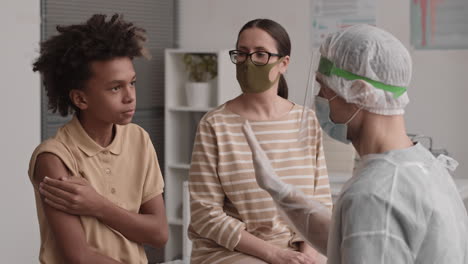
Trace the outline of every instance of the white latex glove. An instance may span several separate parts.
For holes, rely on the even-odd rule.
[[[250,147],[252,152],[253,158],[253,162],[257,183],[260,187],[270,193],[271,196],[276,199],[282,199],[290,190],[292,186],[281,181],[275,172],[266,154],[261,147],[258,142],[254,134],[248,121],[247,120],[243,126],[243,131]]]
[[[248,121],[243,124],[243,131],[252,152],[253,162],[257,182],[260,187],[265,190],[271,195],[277,206],[286,216],[289,221],[304,238],[316,249],[322,254],[326,256],[329,229],[331,218],[331,212],[326,206],[319,202],[308,197],[293,185],[282,182],[275,172],[268,157],[259,144],[254,134]]]

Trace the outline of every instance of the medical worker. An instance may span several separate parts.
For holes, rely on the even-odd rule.
[[[375,27],[366,25],[355,25],[328,36],[320,48],[321,57],[316,79],[321,87],[315,99],[317,117],[323,130],[334,139],[346,143],[352,143],[361,158],[352,177],[345,185],[336,203],[332,214],[319,202],[306,197],[293,186],[285,183],[278,178],[267,157],[258,143],[249,123],[244,123],[244,133],[252,149],[257,182],[263,188],[267,190],[292,223],[314,247],[328,256],[328,263],[419,263],[423,264],[436,263],[468,263],[468,217],[461,198],[446,167],[453,167],[457,162],[443,155],[436,158],[419,143],[412,142],[405,132],[404,109],[409,101],[406,90],[411,79],[411,58],[404,46],[391,34]]]

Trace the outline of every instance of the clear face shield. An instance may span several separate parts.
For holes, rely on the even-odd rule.
[[[305,93],[303,105],[303,109],[300,120],[300,124],[298,140],[307,139],[309,126],[308,125],[308,121],[311,111],[315,109],[315,96],[319,93],[320,89],[320,84],[316,80],[316,73],[318,69],[321,57],[320,53],[318,49],[313,49],[312,51],[307,82],[305,89]]]
[[[308,136],[308,121],[312,110],[314,110],[318,107],[322,114],[326,112],[322,104],[317,106],[315,104],[315,98],[319,93],[321,88],[319,83],[315,80],[318,72],[325,77],[334,75],[349,81],[361,80],[366,82],[372,89],[381,90],[391,93],[393,98],[392,100],[396,100],[406,92],[407,88],[405,87],[390,85],[361,76],[340,68],[336,66],[333,62],[321,55],[318,49],[312,50],[312,52],[307,84],[304,98],[303,111],[301,116],[298,140],[302,140]],[[336,136],[334,138],[344,143],[349,143],[346,139],[346,135],[342,135],[345,131],[345,129],[341,129],[343,124],[335,124],[329,121],[325,122],[330,116],[322,117],[321,127],[329,134],[330,133]],[[357,102],[351,101],[351,103],[359,103]],[[362,109],[364,107],[360,104]],[[354,96],[357,98],[360,96]]]

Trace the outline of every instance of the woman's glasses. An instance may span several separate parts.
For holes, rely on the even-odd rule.
[[[254,65],[261,66],[268,64],[269,61],[272,56],[281,57],[282,57],[282,55],[268,52],[264,51],[256,51],[251,53],[247,53],[239,50],[230,50],[229,53],[231,60],[234,64],[240,64],[244,63],[247,59],[249,56],[251,61]]]

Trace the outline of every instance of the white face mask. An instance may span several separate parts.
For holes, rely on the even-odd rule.
[[[338,124],[333,122],[330,117],[330,107],[329,102],[336,98],[338,96],[336,95],[329,100],[318,96],[315,97],[316,115],[321,126],[324,131],[332,138],[343,143],[348,144],[352,142],[347,139],[347,131],[348,129],[347,124],[353,120],[358,113],[362,108],[359,108],[348,121],[343,124]]]

